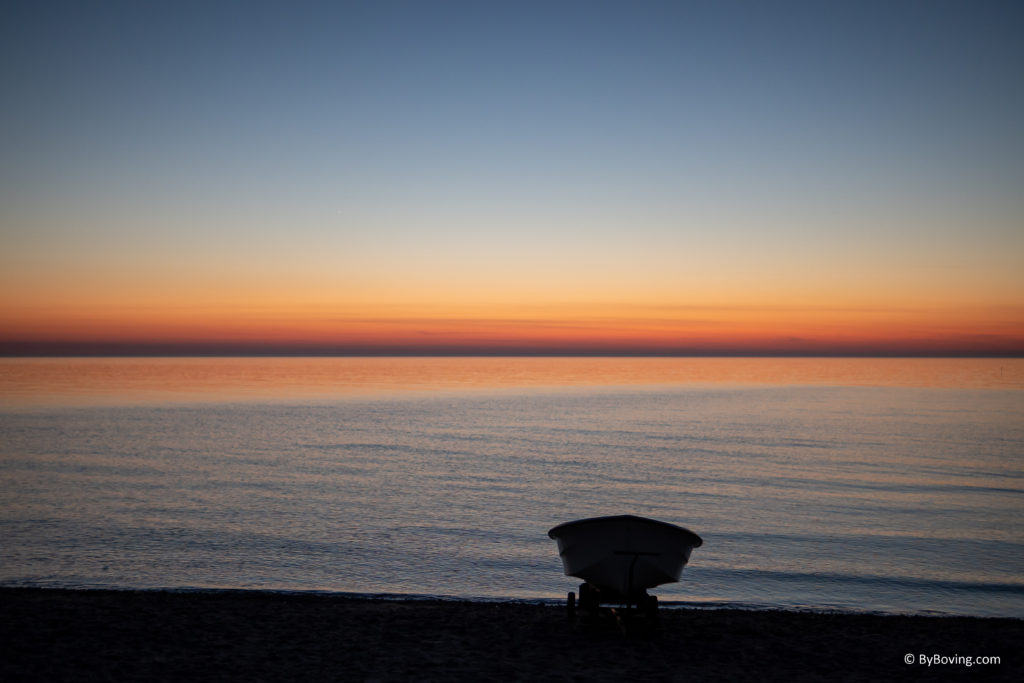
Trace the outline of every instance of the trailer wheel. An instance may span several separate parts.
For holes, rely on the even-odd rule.
[[[580,584],[579,603],[580,610],[590,610],[597,606],[597,601],[596,596],[591,586],[587,583]]]
[[[661,620],[658,608],[658,600],[657,596],[649,596],[645,602],[643,608],[643,612],[645,619],[648,623],[649,627],[654,630],[659,630],[661,625]]]

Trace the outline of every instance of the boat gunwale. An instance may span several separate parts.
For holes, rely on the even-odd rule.
[[[563,523],[556,526],[548,531],[548,537],[554,540],[558,539],[561,530],[592,524],[615,522],[631,522],[663,527],[685,534],[692,540],[691,547],[696,548],[703,544],[703,540],[700,536],[686,528],[668,522],[627,514],[625,515],[616,515],[587,518]]]

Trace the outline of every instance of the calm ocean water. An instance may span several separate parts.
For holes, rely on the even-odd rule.
[[[588,516],[633,513],[684,525],[705,538],[679,582],[653,590],[662,600],[701,604],[1024,617],[1024,360],[713,359],[332,359],[7,359],[0,366],[0,585],[145,588],[247,588],[512,599],[560,599],[579,582],[563,575],[555,546],[545,532],[558,523]]]

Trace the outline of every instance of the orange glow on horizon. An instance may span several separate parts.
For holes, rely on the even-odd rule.
[[[407,307],[241,309],[213,307],[208,308],[72,310],[32,309],[9,314],[0,334],[0,348],[9,353],[31,355],[33,345],[88,349],[92,345],[123,348],[154,346],[236,351],[372,353],[376,352],[423,353],[706,353],[975,354],[1019,355],[1024,351],[1024,325],[1015,322],[1023,317],[1015,310],[898,310],[787,308],[612,306],[523,307],[492,310],[461,307],[426,309]]]

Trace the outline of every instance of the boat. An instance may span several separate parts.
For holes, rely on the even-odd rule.
[[[632,515],[619,515],[582,519],[561,524],[549,530],[548,536],[557,543],[565,575],[583,579],[585,583],[580,586],[580,607],[595,607],[601,602],[616,602],[656,608],[656,598],[647,595],[646,590],[664,584],[678,581],[693,549],[701,546],[703,541],[697,534],[674,524]],[[569,610],[574,611],[574,593],[569,593]]]

